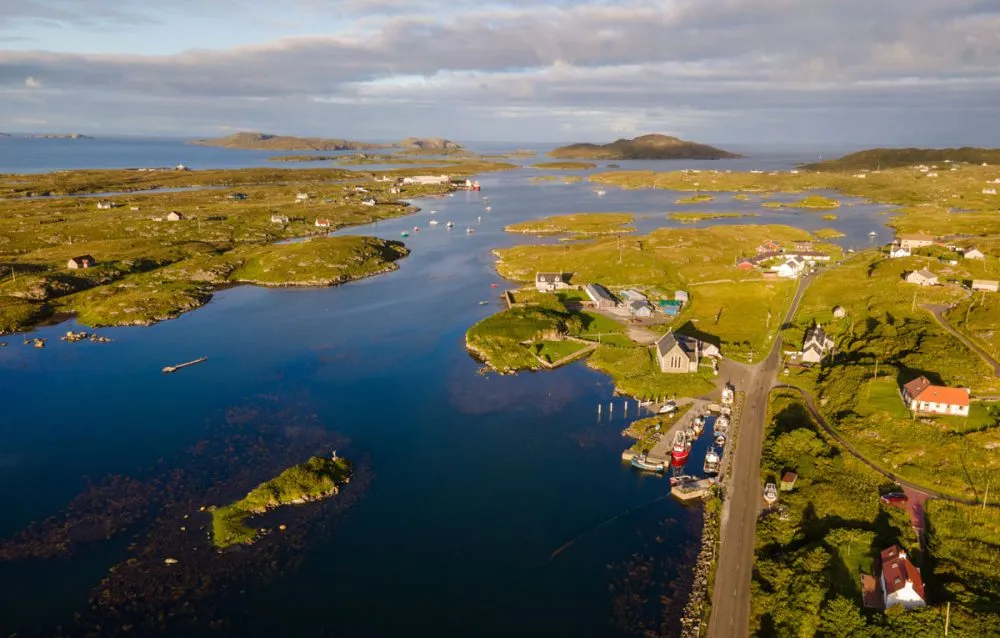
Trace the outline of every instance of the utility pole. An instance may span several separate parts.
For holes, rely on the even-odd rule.
[[[948,636],[949,627],[950,623],[950,600],[947,604],[946,613],[946,621],[944,633],[944,636]]]
[[[987,501],[990,484],[990,480],[988,478],[986,489],[984,495],[983,503],[982,507],[982,511],[985,511],[986,503]]]
[[[618,240],[618,252],[619,250],[618,264],[622,264],[622,251],[621,236],[620,234],[617,236]]]
[[[911,306],[911,312],[915,310],[915,303],[917,295],[917,293],[915,290]]]

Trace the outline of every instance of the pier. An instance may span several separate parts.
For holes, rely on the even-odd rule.
[[[171,373],[183,368],[201,363],[207,360],[207,357],[202,357],[197,359],[183,363],[171,366],[167,366],[162,369],[162,372],[166,374]]]
[[[666,431],[661,433],[657,442],[647,455],[647,459],[652,462],[662,462],[669,465],[671,459],[671,454],[675,433],[689,426],[697,416],[704,412],[707,402],[702,400],[697,399],[693,400],[691,408]],[[679,406],[684,404],[682,400],[678,402]]]
[[[706,478],[674,486],[671,489],[671,495],[683,501],[703,498],[716,483],[716,479],[712,477]]]

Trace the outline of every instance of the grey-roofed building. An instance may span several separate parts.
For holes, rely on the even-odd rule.
[[[612,309],[618,306],[618,301],[610,292],[607,288],[599,284],[593,283],[585,285],[585,292],[598,309]]]
[[[806,330],[800,358],[803,363],[818,363],[825,358],[834,345],[834,340],[828,336],[819,324],[815,324]]]
[[[925,269],[920,269],[922,270],[912,271],[905,276],[905,282],[924,286],[933,286],[938,284],[938,277],[933,273]]]
[[[634,289],[626,289],[621,292],[621,296],[626,302],[646,301],[647,297],[642,293]]]
[[[996,280],[985,280],[973,279],[971,285],[972,290],[977,290],[995,292],[1000,291],[1000,283]]]
[[[656,352],[662,373],[688,373],[697,372],[700,359],[700,350],[698,340],[669,332],[656,341]]]
[[[635,317],[644,318],[652,317],[654,312],[652,307],[646,300],[629,301],[628,307],[630,314]]]

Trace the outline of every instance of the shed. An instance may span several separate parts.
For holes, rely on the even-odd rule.
[[[600,284],[594,283],[590,283],[585,286],[585,291],[591,301],[595,304],[597,308],[606,309],[611,309],[617,307],[618,303],[617,299],[605,287]]]
[[[925,269],[920,269],[922,270],[912,271],[905,276],[905,282],[924,286],[933,286],[938,284],[938,280],[937,275]]]
[[[793,491],[795,483],[797,479],[797,473],[793,471],[787,471],[781,476],[780,487],[781,491]]]
[[[843,318],[846,316],[847,312],[845,308],[841,306],[835,306],[833,309],[833,318]]]
[[[327,219],[317,218],[314,223],[316,227],[325,228],[329,228],[331,225],[330,220]]]
[[[979,290],[993,292],[1000,292],[1000,281],[992,280],[972,280],[971,286],[972,290]]]
[[[689,295],[687,291],[679,290],[674,292],[674,300],[679,301],[685,304],[689,302]]]
[[[977,248],[973,247],[963,249],[963,257],[966,259],[976,259],[981,260],[985,258],[985,254]]]
[[[184,215],[177,211],[170,211],[166,216],[166,221],[179,221],[184,219]]]
[[[653,314],[653,309],[647,301],[643,300],[629,301],[628,307],[630,314],[636,317],[645,318],[651,317]]]
[[[644,294],[634,289],[626,289],[621,292],[621,296],[624,300],[628,302],[644,301],[648,298]]]
[[[89,255],[81,255],[83,256],[73,257],[68,260],[67,265],[67,269],[84,269],[92,267],[95,263],[95,261],[93,257]]]

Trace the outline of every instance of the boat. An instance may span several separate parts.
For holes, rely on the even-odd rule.
[[[668,414],[676,411],[676,403],[672,401],[667,401],[664,405],[660,407],[657,413],[660,414]]]
[[[484,210],[487,212],[489,212],[492,210],[492,206],[487,205]]]
[[[632,466],[642,470],[656,472],[663,472],[665,469],[665,464],[662,462],[652,462],[648,460],[645,454],[634,457],[631,462]]]
[[[691,448],[691,442],[685,431],[679,431],[675,436],[671,453],[672,457],[675,461],[682,462],[689,456]]]
[[[401,233],[401,237],[405,238],[409,236],[409,233],[405,231],[404,231],[402,232]]]
[[[448,221],[446,224],[447,229],[448,228],[450,228],[454,227],[454,223],[452,221]]]
[[[870,237],[876,237],[878,232],[872,231],[868,233],[869,238]]]
[[[728,433],[730,422],[730,420],[724,413],[717,418],[713,427],[714,432],[724,434]]]
[[[416,226],[413,229],[414,232],[419,232],[420,230],[420,228]]]
[[[692,429],[696,436],[700,436],[704,430],[705,420],[703,416],[699,415],[700,416],[696,417],[692,423]]]
[[[727,441],[726,435],[722,433],[718,433],[714,439],[715,445],[720,447],[724,447]]]
[[[714,447],[708,450],[706,454],[703,467],[703,471],[707,474],[717,474],[719,470],[719,466],[721,459],[719,454]]]
[[[470,227],[466,229],[466,233],[468,234],[472,234],[476,231]]]
[[[432,215],[436,214],[438,212],[435,210],[431,210],[430,213]]]
[[[489,303],[489,302],[484,300],[479,302],[479,305],[488,305]]]
[[[433,219],[428,222],[430,226],[434,226],[439,224],[440,223],[436,220]]]
[[[595,191],[598,196],[602,196],[606,195],[606,191],[602,189],[599,189]]]
[[[770,505],[777,501],[778,497],[776,485],[773,483],[766,483],[763,494],[765,501]]]
[[[491,286],[489,287],[494,288],[498,288],[498,284],[497,283],[493,283],[489,285]]]
[[[678,485],[682,485],[689,482],[696,481],[697,477],[690,475],[684,474],[679,475],[671,476],[669,480],[672,487]]]

